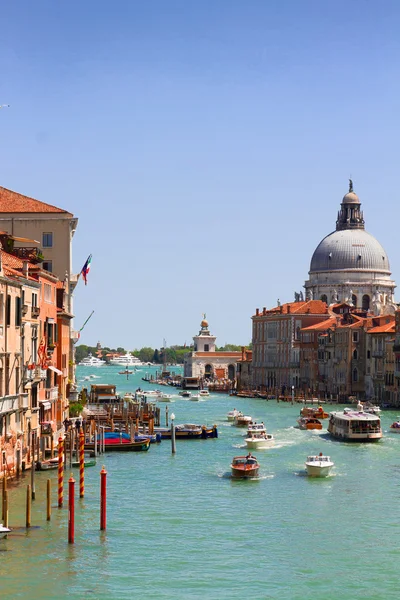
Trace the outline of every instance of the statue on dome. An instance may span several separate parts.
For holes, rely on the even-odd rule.
[[[302,291],[300,291],[299,296],[300,301],[304,302],[302,301],[304,301],[304,296]]]
[[[349,193],[352,193],[354,191],[353,188],[353,182],[351,178],[349,180]]]

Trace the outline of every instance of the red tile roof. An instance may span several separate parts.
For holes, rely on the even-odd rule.
[[[311,300],[307,301],[303,301],[286,303],[266,311],[264,316],[262,309],[258,315],[253,315],[253,317],[260,317],[269,315],[290,314],[327,314],[327,307],[326,303],[320,300]]]
[[[334,316],[323,321],[319,322],[315,324],[301,329],[302,332],[313,331],[324,331],[336,325],[337,320]]]
[[[0,213],[60,213],[69,214],[68,211],[29,197],[0,186]]]
[[[395,322],[393,321],[390,323],[374,327],[368,330],[368,333],[395,333]]]

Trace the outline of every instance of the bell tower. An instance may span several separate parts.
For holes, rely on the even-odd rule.
[[[205,313],[201,322],[201,328],[198,335],[193,337],[194,345],[194,352],[215,352],[216,348],[215,344],[216,340],[216,336],[210,334],[208,321],[206,319]]]

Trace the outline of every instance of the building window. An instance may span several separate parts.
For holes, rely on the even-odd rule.
[[[37,307],[38,305],[37,303],[38,297],[36,293],[32,293],[32,307]]]
[[[368,309],[369,311],[370,303],[370,296],[368,295],[363,295],[362,300],[362,309],[367,311]]]
[[[45,302],[50,303],[51,303],[52,300],[51,287],[49,284],[44,284],[44,298]]]
[[[321,297],[321,301],[327,303],[328,303],[328,300],[327,295],[323,294]]]
[[[358,352],[356,348],[353,352],[353,359],[357,360],[358,358]]]
[[[53,234],[51,233],[43,233],[42,240],[42,247],[45,248],[49,248],[53,247]]]
[[[358,342],[359,340],[359,333],[357,332],[353,332],[353,342]]]
[[[204,350],[205,352],[209,352],[209,344],[205,344],[204,346]]]
[[[351,300],[354,307],[357,307],[357,296],[353,294]]]
[[[371,357],[371,352],[369,349],[367,352],[367,359],[370,359]]]
[[[355,368],[353,371],[353,382],[358,382],[358,370]]]
[[[43,261],[42,266],[43,269],[49,272],[52,272],[52,261]]]
[[[21,325],[21,298],[17,296],[16,298],[15,296],[15,326],[18,327]]]
[[[11,296],[9,295],[7,295],[6,306],[6,325],[9,326],[11,322]]]

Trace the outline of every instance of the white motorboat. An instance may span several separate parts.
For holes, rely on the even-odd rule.
[[[194,401],[200,401],[201,398],[199,394],[193,394],[193,395],[191,394],[189,398],[189,400]]]
[[[157,398],[158,402],[173,402],[172,395],[168,394],[160,394]]]
[[[390,429],[389,427],[390,432],[400,434],[400,421],[395,421],[390,425]]]
[[[247,433],[249,437],[252,433],[266,433],[266,428],[263,422],[259,423],[255,422],[250,422],[248,425],[248,429]]]
[[[199,395],[205,397],[210,396],[209,391],[207,390],[200,390],[199,393]]]
[[[110,365],[126,366],[124,367],[141,366],[142,362],[136,357],[132,354],[128,352],[124,355],[117,356],[115,357],[110,359]]]
[[[0,524],[0,539],[4,537],[9,533],[10,533],[10,529],[7,529],[9,528],[3,526],[3,524]]]
[[[163,393],[158,390],[141,390],[136,392],[136,396],[138,397],[147,398],[159,398],[162,394]]]
[[[243,415],[243,413],[235,408],[233,410],[228,412],[227,415],[227,420],[230,421],[234,421],[236,416],[241,415]]]
[[[307,472],[308,476],[313,477],[325,477],[329,475],[331,470],[334,465],[329,456],[323,455],[323,453],[319,453],[319,455],[313,456],[308,456],[305,465]]]
[[[371,405],[367,403],[364,403],[363,408],[365,413],[366,412],[368,414],[373,414],[378,415],[381,413],[381,409],[380,407],[375,405]]]
[[[87,357],[85,357],[82,361],[78,363],[78,366],[93,367],[97,367],[105,365],[105,361],[93,356],[90,352]]]
[[[245,440],[247,448],[252,449],[262,449],[270,447],[274,442],[274,437],[272,434],[268,434],[265,430],[265,432],[254,432],[248,435]]]
[[[244,427],[249,425],[252,420],[252,416],[245,415],[241,413],[235,417],[233,423],[235,426],[240,427]]]
[[[183,390],[179,392],[179,395],[182,397],[186,398],[190,398],[191,396],[191,392],[187,390]]]

